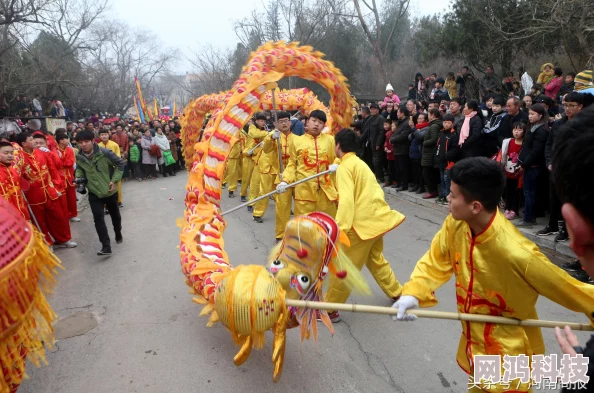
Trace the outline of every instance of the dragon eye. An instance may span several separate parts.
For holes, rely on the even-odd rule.
[[[306,290],[309,287],[310,283],[310,279],[307,275],[303,274],[298,274],[297,277],[298,282],[302,290]]]
[[[285,267],[285,264],[279,260],[278,259],[273,261],[272,261],[270,265],[269,270],[272,273],[277,273],[277,272]]]
[[[274,260],[272,263],[273,265],[278,266],[282,265],[282,262],[279,260]]]

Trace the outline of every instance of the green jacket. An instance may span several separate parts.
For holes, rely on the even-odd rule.
[[[136,143],[130,148],[129,155],[130,160],[132,163],[136,163],[140,161],[140,151]]]
[[[89,159],[83,153],[81,148],[76,157],[77,168],[76,173],[76,178],[86,178],[88,191],[99,198],[105,198],[117,193],[117,186],[111,193],[109,190],[109,182],[117,183],[121,181],[125,165],[124,161],[114,153],[106,148],[102,148],[95,144],[93,156]]]

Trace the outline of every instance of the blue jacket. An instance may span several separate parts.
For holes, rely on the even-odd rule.
[[[411,143],[409,151],[409,157],[412,159],[416,159],[420,160],[422,157],[422,146],[425,134],[429,128],[429,126],[422,129],[416,129],[409,135],[409,139]]]

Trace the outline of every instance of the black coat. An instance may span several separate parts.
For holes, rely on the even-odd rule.
[[[438,138],[440,131],[443,127],[442,121],[439,119],[433,119],[429,124],[429,126],[425,134],[424,139],[422,145],[422,149],[421,166],[426,167],[434,167],[434,156]]]
[[[393,145],[394,155],[403,155],[408,156],[410,147],[409,135],[411,134],[412,130],[410,127],[408,117],[402,120],[398,120],[398,125],[396,129],[393,133],[390,139],[390,143]]]
[[[489,120],[485,125],[483,131],[485,135],[485,143],[489,146],[485,146],[487,151],[497,151],[497,148],[501,146],[504,139],[509,138],[508,133],[512,133],[507,130],[508,123],[506,119],[507,117],[507,112],[502,112],[498,114],[493,114]]]
[[[543,123],[535,129],[529,128],[524,139],[521,151],[520,152],[518,160],[523,168],[538,167],[545,167],[545,147],[548,136],[548,131]]]
[[[378,114],[379,115],[372,116],[367,120],[369,129],[369,136],[370,146],[372,151],[381,150],[383,153],[383,149],[385,140],[385,131],[383,127],[385,121],[384,117]]]
[[[462,158],[485,156],[481,144],[481,138],[484,125],[483,124],[483,119],[476,114],[470,121],[470,127],[469,134],[467,138],[464,142],[461,147],[461,152]]]
[[[562,118],[555,121],[550,131],[549,131],[545,147],[545,164],[547,167],[552,164],[552,159],[555,140],[557,138],[561,128],[568,120],[564,114]]]
[[[459,157],[459,133],[453,128],[447,131],[442,129],[439,134],[435,152],[435,167],[445,169],[449,162],[456,162]]]

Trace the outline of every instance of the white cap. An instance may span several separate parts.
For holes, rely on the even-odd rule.
[[[391,84],[389,83],[388,83],[385,90],[387,91],[391,90],[389,91],[394,91],[394,90]]]

